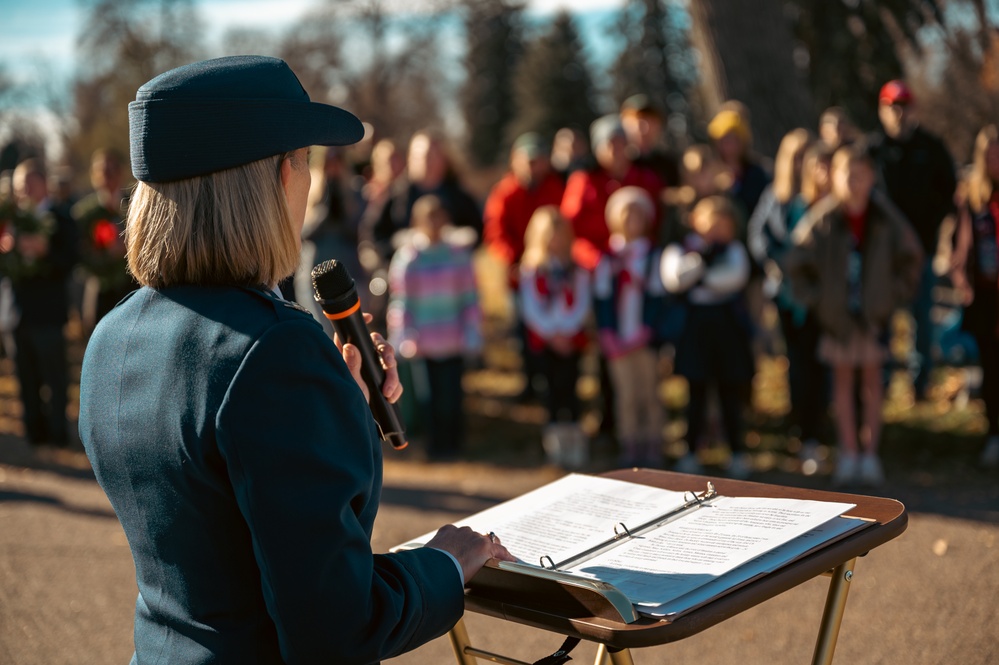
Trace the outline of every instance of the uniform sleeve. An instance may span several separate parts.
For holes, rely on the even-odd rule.
[[[463,609],[463,591],[451,560],[438,550],[425,549],[390,555],[373,555],[370,545],[370,528],[376,513],[380,488],[380,450],[368,406],[331,342],[313,322],[302,320],[276,324],[253,345],[233,379],[216,417],[217,439],[228,470],[239,509],[249,527],[267,609],[275,625],[285,663],[370,663],[408,651],[446,632],[459,618]]]

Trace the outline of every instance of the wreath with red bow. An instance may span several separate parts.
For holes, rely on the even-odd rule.
[[[51,239],[56,227],[56,219],[49,213],[38,215],[30,210],[17,205],[15,201],[7,199],[0,202],[0,255],[0,272],[15,281],[44,274],[47,269],[46,264],[34,257],[23,256],[17,247],[17,237],[30,235],[40,235],[47,239]]]

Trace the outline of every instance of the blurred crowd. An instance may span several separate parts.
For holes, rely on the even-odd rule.
[[[980,131],[970,165],[959,173],[943,142],[919,125],[917,102],[903,81],[890,81],[881,90],[877,101],[880,127],[864,132],[838,107],[823,112],[817,128],[793,128],[772,159],[754,151],[751,111],[739,102],[725,102],[707,126],[708,141],[678,150],[663,143],[663,113],[642,94],[626,99],[619,112],[596,119],[587,133],[567,127],[550,137],[528,132],[512,142],[508,171],[480,198],[470,193],[443,134],[421,130],[405,143],[370,136],[359,148],[315,150],[309,208],[303,233],[301,269],[278,286],[284,297],[306,306],[333,335],[313,298],[310,267],[333,257],[344,263],[361,288],[362,304],[398,351],[406,391],[404,409],[432,460],[461,457],[465,435],[462,380],[469,366],[482,363],[483,313],[473,257],[484,253],[503,268],[516,321],[508,332],[519,348],[525,380],[521,400],[543,403],[549,416],[540,441],[549,461],[571,469],[587,466],[593,432],[584,432],[578,385],[586,358],[597,358],[602,431],[613,439],[621,464],[663,467],[666,417],[660,386],[668,370],[688,383],[686,454],[670,462],[678,471],[697,472],[712,436],[721,435],[731,452],[726,472],[742,479],[754,472],[744,430],[759,357],[781,353],[787,359],[791,425],[805,472],[815,472],[821,444],[836,450],[831,480],[837,485],[884,483],[879,447],[886,377],[902,363],[917,401],[926,399],[934,361],[957,348],[963,362],[978,362],[988,425],[980,459],[982,466],[999,466],[999,191],[999,131],[993,124]],[[124,261],[129,194],[126,160],[110,149],[93,154],[90,194],[78,199],[35,158],[0,177],[0,327],[4,352],[16,361],[26,436],[33,444],[68,445],[66,322],[77,317],[85,334],[134,286]],[[890,351],[893,320],[901,310],[910,313],[914,335],[910,357],[900,359]],[[940,284],[949,284],[953,316],[939,321]],[[822,440],[831,415],[835,440]]]

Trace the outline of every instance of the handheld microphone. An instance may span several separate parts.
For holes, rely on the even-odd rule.
[[[388,442],[396,449],[404,449],[408,444],[398,406],[388,401],[382,393],[385,374],[360,309],[360,304],[355,284],[344,265],[334,259],[315,266],[311,273],[315,297],[342,342],[353,344],[361,353],[361,374],[369,393],[369,406],[383,440]]]

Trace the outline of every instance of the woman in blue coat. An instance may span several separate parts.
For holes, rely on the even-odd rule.
[[[369,540],[381,489],[381,446],[359,382],[360,353],[351,344],[338,351],[309,313],[276,295],[276,283],[296,269],[310,179],[307,146],[352,144],[363,135],[359,120],[343,110],[312,102],[285,62],[274,58],[243,56],[200,62],[166,72],[142,86],[129,108],[132,168],[138,181],[126,225],[128,267],[141,286],[101,321],[89,343],[82,369],[80,434],[97,476],[121,521],[134,558],[139,594],[136,605],[134,663],[370,663],[408,651],[446,632],[463,613],[463,584],[489,557],[510,558],[503,547],[470,530],[444,527],[425,549],[390,555],[372,554]],[[401,394],[392,349],[376,336],[388,377],[384,389],[389,400]]]

